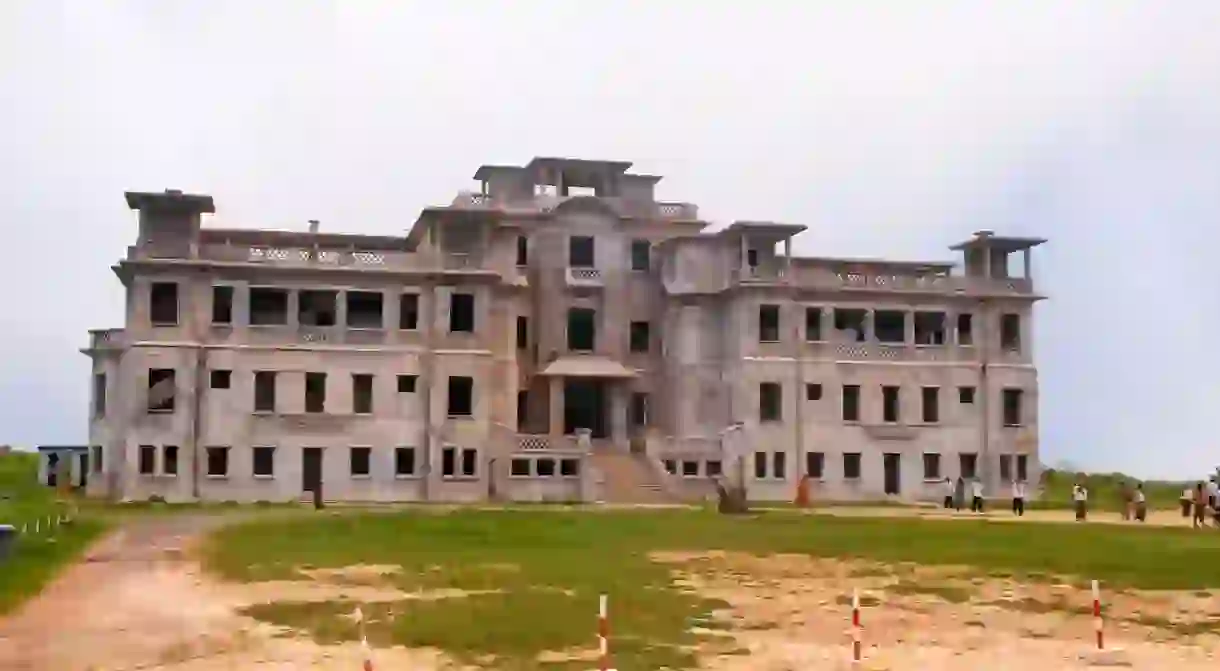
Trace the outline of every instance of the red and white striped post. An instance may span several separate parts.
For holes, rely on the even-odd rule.
[[[362,608],[358,606],[355,613],[355,618],[358,624],[359,629],[362,663],[362,671],[374,671],[372,660],[371,650],[368,644],[366,635]]]
[[[604,594],[599,596],[599,611],[598,634],[599,643],[600,671],[609,671],[610,667],[610,662],[608,638],[609,634],[608,615],[608,596]]]
[[[1093,617],[1096,636],[1096,645],[1098,650],[1104,650],[1103,626],[1102,611],[1101,612],[1099,581],[1093,579],[1091,583],[1093,603]]]
[[[862,645],[861,626],[858,589],[853,588],[852,597],[851,629],[852,641],[852,661],[853,665],[859,664],[862,660]]]

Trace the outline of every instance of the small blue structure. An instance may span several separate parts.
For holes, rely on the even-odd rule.
[[[66,478],[68,487],[86,487],[89,471],[89,446],[38,446],[39,464],[38,473],[39,483],[49,487],[56,487],[65,484],[62,480]]]

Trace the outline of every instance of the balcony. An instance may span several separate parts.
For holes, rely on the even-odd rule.
[[[800,264],[795,269],[795,282],[801,286],[847,290],[934,293],[997,294],[1032,294],[1034,290],[1031,278],[1001,278],[973,277],[939,274],[915,275],[888,273],[873,273],[858,271],[839,271],[832,268]]]
[[[89,330],[90,339],[89,350],[108,349],[117,349],[126,346],[126,334],[124,329],[101,329],[99,330]]]
[[[603,278],[600,269],[593,267],[566,267],[566,282],[568,286],[587,287],[599,287],[603,285]]]
[[[401,251],[377,250],[348,250],[318,249],[299,247],[248,246],[244,245],[207,244],[199,247],[192,258],[220,262],[299,267],[362,269],[376,270],[380,269],[401,270],[419,267],[417,254]],[[128,246],[126,260],[145,260],[165,257],[156,248]]]
[[[493,196],[486,194],[471,192],[460,192],[451,202],[450,207],[465,209],[495,209],[543,212],[553,209],[569,198],[588,197],[583,195],[562,196],[551,194],[526,195],[517,197]],[[698,220],[698,208],[695,204],[684,202],[659,202],[632,200],[619,197],[601,196],[599,199],[621,214],[628,216],[669,220]]]
[[[736,273],[739,282],[775,283],[783,281],[786,275],[784,266],[779,263],[768,263],[770,264],[750,266],[748,265],[737,268]]]

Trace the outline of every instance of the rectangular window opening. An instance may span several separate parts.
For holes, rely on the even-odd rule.
[[[531,476],[531,465],[533,460],[526,458],[512,458],[510,461],[510,475],[517,477],[527,477]]]
[[[546,458],[536,460],[535,467],[537,476],[542,477],[554,477],[556,470],[556,464],[555,460]]]
[[[842,388],[842,420],[846,422],[859,422],[860,397],[860,389],[859,385],[844,385]]]
[[[923,461],[923,480],[937,480],[941,479],[941,455],[937,453],[925,453],[922,455]]]
[[[805,340],[808,342],[817,342],[823,340],[822,327],[822,309],[818,307],[805,307]]]
[[[973,345],[973,321],[972,314],[967,313],[957,314],[957,341],[959,345]]]
[[[275,448],[267,446],[252,447],[253,465],[252,474],[256,477],[274,477],[274,462]]]
[[[1010,482],[1012,479],[1012,464],[1011,455],[1003,454],[999,456],[999,474],[1001,482],[1006,483]]]
[[[150,287],[150,321],[153,326],[174,326],[178,324],[179,300],[178,284],[173,282],[153,282]]]
[[[416,455],[415,448],[411,447],[396,447],[394,457],[394,471],[396,476],[412,476],[416,474]]]
[[[649,395],[644,392],[633,392],[631,396],[631,424],[635,427],[643,427],[648,424],[649,406]]]
[[[408,375],[397,375],[397,389],[398,393],[413,393],[416,391],[417,379],[416,375],[406,374]]]
[[[772,456],[773,464],[772,477],[779,479],[786,479],[786,452],[775,452]]]
[[[922,404],[922,421],[926,423],[937,423],[940,421],[939,414],[939,387],[923,387],[921,390]]]
[[[140,445],[138,449],[138,470],[140,475],[155,475],[156,446],[151,445]]]
[[[370,374],[352,374],[353,393],[353,414],[369,414],[373,413],[374,401],[374,377]]]
[[[754,477],[757,479],[765,479],[767,475],[768,460],[766,452],[759,451],[754,453]]]
[[[723,466],[721,460],[709,460],[705,462],[705,473],[707,477],[716,477],[722,475],[723,471]]]
[[[905,312],[893,310],[875,310],[873,317],[874,331],[877,342],[895,344],[905,343],[906,333],[906,322],[907,316]]]
[[[528,248],[529,250],[528,239],[526,236],[518,236],[516,239],[516,265],[519,267],[523,267],[528,265]]]
[[[764,422],[771,421],[782,421],[782,388],[779,383],[769,382],[759,383],[759,419]]]
[[[518,316],[516,322],[516,348],[519,350],[529,350],[529,319],[525,316]]]
[[[1028,475],[1028,455],[1021,454],[1016,456],[1016,476],[1018,481],[1023,482],[1027,481]]]
[[[383,313],[384,294],[380,292],[358,291],[347,291],[346,296],[346,319],[348,328],[371,329],[379,329],[384,328]]]
[[[977,454],[973,453],[963,453],[959,455],[959,476],[965,479],[971,479],[976,477],[977,473]]]
[[[470,417],[473,413],[473,378],[465,376],[450,376],[448,380],[447,407],[447,416],[452,417]]]
[[[806,383],[805,387],[806,393],[806,401],[817,401],[822,399],[823,390],[821,383]]]
[[[415,293],[405,293],[400,295],[399,302],[400,302],[399,325],[400,330],[418,330],[419,306],[419,295]]]
[[[596,314],[593,309],[585,308],[569,308],[567,319],[567,345],[569,351],[588,352],[595,350],[596,340]]]
[[[349,451],[349,463],[350,475],[353,477],[360,477],[369,476],[371,472],[371,448],[367,447],[351,447]]]
[[[473,333],[475,329],[475,296],[471,293],[455,292],[450,295],[450,332],[457,333]]]
[[[630,250],[631,262],[631,270],[638,272],[647,272],[650,268],[650,255],[651,243],[647,240],[642,240],[638,239],[632,241]]]
[[[579,460],[575,458],[564,458],[559,460],[560,468],[560,475],[563,477],[575,477],[579,475]]]
[[[1023,390],[1014,388],[1006,388],[1002,390],[1002,412],[1004,425],[1010,427],[1022,426],[1022,412]]]
[[[900,421],[900,388],[896,386],[882,386],[883,408],[883,422],[894,423]]]
[[[178,473],[178,446],[172,445],[166,445],[162,447],[162,474],[169,476],[176,476]]]
[[[591,268],[595,266],[595,255],[594,238],[585,236],[573,236],[569,238],[569,267],[576,268]]]
[[[175,408],[176,386],[175,369],[150,369],[148,375],[148,389],[147,408],[149,412],[173,412]]]
[[[102,418],[106,416],[107,394],[107,377],[105,373],[95,373],[93,377],[93,416],[96,418]]]
[[[1006,313],[1001,316],[1000,331],[1001,348],[1006,351],[1016,352],[1021,350],[1021,332],[1020,315],[1013,313]]]
[[[699,474],[699,461],[693,460],[683,460],[681,463],[681,475],[685,477],[697,477]]]
[[[338,292],[331,290],[301,290],[298,295],[298,322],[300,326],[331,327],[336,325],[337,316]]]
[[[861,453],[843,453],[843,469],[844,479],[851,480],[858,480],[861,475]]]
[[[971,386],[963,386],[958,388],[959,404],[973,404],[975,397],[975,387]]]
[[[324,413],[326,402],[326,386],[327,374],[319,372],[306,372],[305,377],[304,393],[305,395],[304,404],[306,413]]]
[[[211,370],[209,374],[209,387],[212,389],[231,389],[231,384],[232,370]]]
[[[223,477],[228,475],[228,457],[229,447],[211,446],[206,448],[206,475],[213,477]]]
[[[946,315],[942,312],[914,312],[915,345],[945,345],[945,329]]]
[[[759,322],[758,328],[759,338],[759,342],[769,343],[780,341],[780,310],[778,305],[763,304],[759,306],[759,312],[758,316]]]
[[[248,322],[250,326],[279,326],[286,325],[288,321],[289,291],[285,289],[270,287],[251,287],[249,291]]]
[[[853,342],[865,342],[867,337],[865,325],[868,311],[862,309],[835,308],[833,316],[835,330],[843,335],[846,340]]]
[[[632,321],[630,324],[630,351],[634,353],[647,353],[650,349],[650,323],[646,321]]]
[[[473,477],[477,475],[478,452],[475,448],[463,448],[461,451],[461,475],[464,477]]]
[[[805,456],[806,458],[806,475],[811,478],[821,480],[824,476],[825,454],[821,452],[807,452]]]
[[[255,371],[254,376],[254,412],[274,412],[276,408],[276,373],[272,371]]]
[[[234,287],[226,285],[216,285],[212,287],[212,305],[211,322],[216,325],[230,325],[232,322]]]

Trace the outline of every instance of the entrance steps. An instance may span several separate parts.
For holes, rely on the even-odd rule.
[[[601,495],[602,500],[609,503],[626,503],[659,504],[675,503],[680,502],[668,493],[653,468],[643,456],[623,451],[594,450],[590,456],[592,464],[601,472],[603,481]]]

